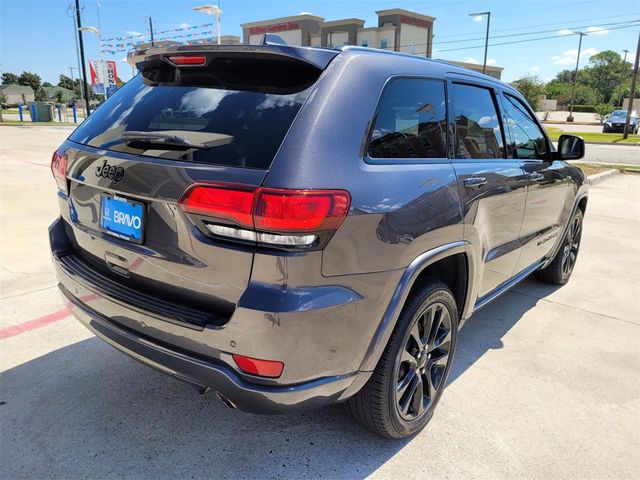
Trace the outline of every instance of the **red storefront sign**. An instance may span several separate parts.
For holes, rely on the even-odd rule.
[[[299,22],[286,22],[284,23],[274,24],[270,25],[253,27],[249,28],[249,35],[256,35],[268,33],[272,33],[300,29]]]
[[[432,22],[427,21],[427,20],[410,17],[405,15],[401,15],[400,18],[401,23],[403,23],[423,28],[427,29],[431,28],[432,24]]]

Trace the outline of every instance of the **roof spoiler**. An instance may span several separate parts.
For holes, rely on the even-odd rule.
[[[281,37],[271,34],[264,34],[261,45],[248,45],[244,44],[228,45],[173,45],[165,47],[155,47],[140,49],[132,52],[128,55],[127,62],[141,71],[145,64],[154,59],[161,57],[166,57],[172,54],[203,54],[209,56],[270,55],[284,57],[303,62],[323,70],[340,51],[331,49],[289,46]]]
[[[305,90],[313,84],[333,58],[341,52],[335,50],[297,47],[274,43],[279,40],[273,36],[265,36],[263,45],[201,45],[189,46],[185,45],[146,49],[130,57],[130,62],[134,62],[142,76],[144,83],[150,86],[180,86],[242,90],[279,94],[292,94]]]

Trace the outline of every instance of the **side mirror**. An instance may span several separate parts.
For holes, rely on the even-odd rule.
[[[585,153],[585,144],[583,139],[574,135],[566,135],[564,134],[559,136],[557,151],[553,158],[560,160],[575,160],[583,158]]]

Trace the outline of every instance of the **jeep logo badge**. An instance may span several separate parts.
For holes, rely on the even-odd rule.
[[[95,172],[96,176],[110,179],[117,183],[122,179],[124,175],[124,171],[123,167],[110,166],[105,159],[102,165],[97,166]]]

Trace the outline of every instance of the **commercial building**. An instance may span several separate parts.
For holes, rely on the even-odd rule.
[[[445,62],[473,70],[482,73],[483,69],[483,65],[482,64],[457,61],[449,60],[443,60]],[[499,80],[501,79],[501,74],[504,68],[493,65],[487,65],[485,69],[485,74]]]
[[[433,28],[436,18],[419,13],[399,8],[376,11],[378,25],[374,27],[365,27],[365,19],[351,18],[327,21],[322,17],[306,13],[293,16],[258,21],[242,24],[244,44],[259,44],[266,33],[275,33],[290,45],[333,47],[352,45],[389,50],[428,57],[432,57]],[[503,68],[495,66],[486,66],[486,74],[499,79]],[[449,62],[478,71],[482,72],[482,65],[453,61]]]
[[[279,35],[290,45],[335,47],[345,45],[357,45],[368,47],[385,49],[427,56],[431,56],[431,43],[435,18],[399,8],[377,11],[378,26],[365,28],[365,19],[352,18],[328,21],[321,17],[305,13],[299,15],[242,24],[244,43],[257,44],[265,33],[274,33]]]

